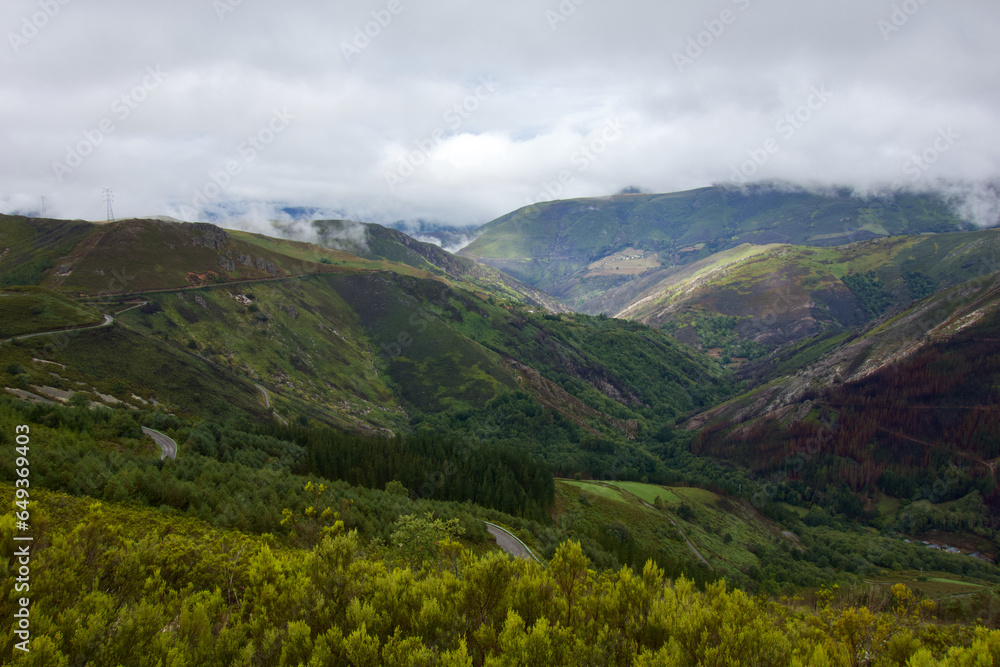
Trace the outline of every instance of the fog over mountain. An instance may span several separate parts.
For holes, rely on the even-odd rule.
[[[302,212],[383,223],[414,219],[465,227],[483,223],[533,201],[611,194],[629,186],[660,193],[728,182],[780,181],[812,187],[846,185],[874,195],[888,188],[946,189],[967,216],[987,225],[998,220],[994,183],[1000,172],[1000,50],[1000,6],[994,1],[848,0],[838,3],[744,0],[686,3],[512,0],[502,3],[390,0],[276,4],[221,0],[146,3],[9,0],[0,9],[4,45],[0,50],[0,211],[85,219],[105,218],[104,188],[113,188],[115,216],[164,215],[270,229],[269,219],[293,219]]]

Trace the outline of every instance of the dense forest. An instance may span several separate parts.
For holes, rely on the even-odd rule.
[[[701,592],[686,579],[669,580],[653,562],[638,570],[594,571],[577,542],[563,543],[546,567],[496,554],[477,556],[456,541],[462,530],[454,523],[410,515],[402,517],[391,537],[409,548],[395,553],[364,541],[335,521],[312,548],[287,547],[268,538],[217,529],[197,520],[182,520],[151,510],[79,500],[56,493],[38,493],[31,574],[32,651],[15,650],[16,636],[8,631],[0,651],[4,664],[62,667],[72,665],[374,665],[539,666],[592,664],[650,666],[739,665],[986,665],[1000,661],[1000,631],[933,622],[937,609],[900,584],[890,588],[824,588],[808,596],[777,602],[712,583]],[[12,570],[14,519],[9,513],[0,522],[6,576],[1,581],[0,614],[10,619],[16,608]],[[4,497],[13,498],[13,486],[4,484]]]
[[[542,519],[554,496],[553,477],[550,471],[521,451],[502,446],[465,441],[455,437],[418,434],[407,437],[381,438],[358,436],[323,428],[310,429],[270,424],[258,430],[281,440],[294,442],[302,448],[301,456],[291,468],[297,474],[311,474],[371,488],[382,488],[395,480],[415,496],[443,500],[466,501],[514,515]],[[215,457],[239,456],[245,446],[245,435],[239,432],[236,442],[217,427],[215,436],[199,437],[193,432],[194,450]],[[211,452],[199,449],[202,442]]]

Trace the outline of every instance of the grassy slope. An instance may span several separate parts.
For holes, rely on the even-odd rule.
[[[60,262],[72,268],[68,275],[49,274],[47,283],[64,293],[98,295],[119,292],[144,295],[152,304],[121,314],[121,324],[149,337],[158,347],[166,343],[176,356],[208,359],[224,372],[241,374],[268,387],[279,414],[307,416],[348,428],[400,430],[411,415],[477,410],[501,395],[525,389],[548,406],[572,414],[572,420],[615,433],[637,430],[618,422],[642,417],[641,410],[656,410],[658,421],[703,405],[703,387],[719,387],[719,369],[693,357],[664,336],[623,323],[547,320],[530,309],[497,306],[481,291],[497,272],[488,269],[482,277],[466,271],[471,263],[392,231],[374,227],[368,237],[375,247],[368,250],[416,265],[366,259],[309,244],[222,230],[214,226],[136,220],[98,226]],[[634,379],[635,365],[665,369],[649,382]],[[529,383],[523,381],[536,369],[542,373]],[[477,291],[477,297],[454,285],[465,285]],[[308,273],[322,274],[300,279],[291,276]],[[664,400],[669,406],[665,414],[658,409]],[[113,363],[113,350],[101,362]],[[447,259],[460,268],[448,271]]]
[[[995,258],[1000,255],[1000,230],[975,232],[886,238],[829,248],[811,248],[799,246],[744,246],[723,252],[677,270],[636,292],[623,288],[609,291],[593,305],[596,309],[617,308],[616,316],[635,319],[654,326],[669,324],[675,329],[690,325],[700,315],[720,314],[740,318],[738,332],[741,338],[763,338],[785,342],[813,336],[830,327],[841,328],[858,326],[871,317],[863,300],[843,281],[848,275],[875,273],[889,309],[906,307],[925,294],[914,291],[913,275],[918,274],[924,289],[937,290],[1000,269]]]
[[[679,535],[677,527],[710,564],[714,572],[739,587],[760,583],[760,577],[785,576],[790,582],[802,577],[840,575],[829,570],[824,575],[803,557],[813,544],[836,545],[839,540],[866,542],[868,555],[902,551],[918,553],[926,550],[922,544],[905,544],[901,536],[889,537],[870,532],[861,535],[823,527],[811,528],[800,524],[798,535],[784,531],[745,502],[727,498],[703,489],[688,487],[666,487],[635,482],[607,481],[602,482],[557,480],[556,520],[564,527],[573,527],[582,532],[592,529],[607,531],[617,522],[624,522],[629,530],[629,541],[695,563],[700,562]],[[966,594],[991,586],[990,582],[976,578],[976,570],[969,570],[967,576],[940,571],[903,570],[880,567],[864,576],[865,581],[888,586],[900,582],[934,599]],[[971,561],[964,555],[948,556],[944,559],[960,572]],[[683,502],[693,510],[688,519],[682,518],[677,512]],[[649,506],[658,495],[664,502],[664,509],[658,510]],[[771,559],[779,553],[786,562],[777,568]],[[791,566],[795,571],[780,569]]]
[[[36,285],[40,283],[49,269],[54,266],[57,260],[71,251],[78,243],[95,230],[96,226],[86,222],[27,218],[20,216],[0,215],[0,286],[17,285]]]
[[[496,269],[450,253],[433,244],[418,241],[397,230],[370,223],[337,220],[313,221],[312,227],[318,234],[318,242],[337,248],[342,248],[358,256],[373,260],[379,260],[412,267],[447,280],[454,285],[473,292],[482,293],[542,307],[555,312],[566,311],[565,306],[547,294],[535,289]]]
[[[635,482],[580,482],[558,480],[557,491],[564,503],[564,514],[579,514],[586,518],[572,518],[603,526],[622,520],[628,527],[634,540],[658,549],[664,549],[673,557],[696,562],[701,562],[678,533],[678,528],[719,575],[736,584],[746,581],[746,573],[754,566],[761,568],[762,562],[753,552],[759,544],[779,544],[787,539],[775,524],[747,506],[702,489],[686,487],[665,487]],[[692,508],[693,515],[687,520],[676,514],[682,502]],[[664,501],[664,509],[656,509],[650,506],[657,495]]]
[[[510,312],[483,305],[482,310],[491,314],[488,318],[464,318],[458,326],[465,334],[489,348],[537,370],[595,410],[620,420],[643,419],[653,422],[665,420],[708,403],[728,391],[726,375],[714,362],[682,345],[664,333],[638,324],[607,318],[595,318],[584,315],[543,315],[522,309]]]
[[[92,295],[179,288],[234,281],[270,279],[303,273],[332,272],[335,267],[293,257],[248,243],[213,225],[176,223],[147,220],[127,220],[94,228],[89,237],[59,261],[71,268],[69,275],[48,274],[43,285],[66,293]]]
[[[244,416],[258,421],[266,416],[259,391],[240,374],[223,370],[196,356],[149,337],[143,336],[116,323],[110,327],[30,338],[0,347],[0,365],[19,364],[29,372],[32,384],[47,385],[74,390],[94,388],[101,392],[130,402],[132,393],[160,402],[169,410],[192,417],[222,420]],[[52,361],[65,366],[62,370],[50,364],[33,362],[32,358]],[[52,371],[66,379],[53,379]],[[3,382],[12,382],[15,378],[7,376]]]
[[[98,311],[53,292],[38,287],[16,287],[0,289],[0,339],[54,329],[90,324],[98,324],[104,320]]]
[[[376,368],[376,354],[351,307],[337,295],[335,276],[312,276],[281,281],[262,282],[235,287],[205,288],[183,292],[158,294],[150,297],[160,311],[151,314],[136,309],[124,315],[121,321],[154,338],[164,340],[183,350],[196,350],[219,365],[260,383],[277,395],[322,407],[329,420],[343,427],[370,430],[379,426],[400,427],[398,403]]]
[[[357,270],[381,270],[390,269],[400,274],[424,277],[432,277],[430,267],[414,267],[407,263],[391,261],[387,262],[368,258],[347,251],[329,248],[319,245],[299,241],[269,237],[261,234],[228,230],[229,234],[235,239],[246,242],[260,248],[292,258],[311,263]]]
[[[457,331],[455,324],[465,319],[481,317],[487,304],[479,305],[479,300],[436,281],[414,280],[395,274],[345,276],[337,280],[335,286],[341,296],[356,312],[361,325],[374,345],[401,401],[423,412],[482,407],[500,392],[514,390],[516,385],[510,372],[504,368],[501,358]],[[463,301],[463,309],[455,304]]]

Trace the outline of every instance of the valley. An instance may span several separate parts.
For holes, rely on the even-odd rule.
[[[995,468],[1000,461],[1000,370],[994,350],[1000,313],[1000,236],[995,229],[973,230],[937,202],[904,195],[877,215],[866,201],[848,196],[707,190],[665,195],[632,195],[537,205],[490,222],[459,256],[379,225],[334,219],[274,227],[276,236],[158,220],[121,220],[106,225],[0,216],[6,245],[0,267],[0,425],[4,434],[23,422],[33,430],[32,483],[52,509],[39,521],[54,559],[64,534],[91,545],[145,543],[138,526],[151,520],[195,569],[164,571],[170,586],[209,580],[209,562],[225,561],[247,596],[257,575],[235,563],[247,548],[258,562],[312,560],[324,549],[347,550],[359,559],[336,567],[400,567],[444,574],[499,566],[497,542],[516,544],[487,523],[504,526],[539,558],[537,577],[573,557],[599,573],[654,571],[714,596],[719,586],[764,596],[826,595],[842,606],[899,594],[900,582],[935,606],[937,623],[983,619],[997,599],[1000,510]],[[87,518],[89,538],[69,527],[69,507],[90,517],[114,515],[124,531],[112,539]],[[12,447],[2,447],[4,495],[14,499]],[[197,556],[188,535],[208,536],[214,546]]]

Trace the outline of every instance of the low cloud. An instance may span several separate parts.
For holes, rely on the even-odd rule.
[[[114,188],[117,216],[167,215],[265,231],[273,220],[337,217],[388,224],[416,219],[461,228],[475,227],[531,202],[558,183],[561,197],[603,196],[631,185],[653,193],[683,190],[731,180],[734,169],[747,165],[751,181],[839,184],[866,193],[901,185],[926,189],[940,183],[990,183],[1000,175],[1000,53],[993,47],[1000,28],[1000,5],[993,0],[920,3],[919,12],[894,17],[894,3],[848,0],[839,3],[765,2],[665,3],[641,0],[618,3],[578,3],[552,27],[559,4],[517,0],[501,3],[408,3],[359,52],[346,59],[341,47],[385,5],[304,1],[276,8],[263,3],[230,3],[222,21],[209,2],[143,5],[93,0],[69,4],[28,42],[0,52],[0,120],[6,131],[0,136],[0,211],[41,211],[63,218],[104,219],[103,188]],[[961,210],[980,223],[996,219],[989,187],[949,185]],[[0,24],[15,32],[38,9],[35,0],[9,0],[0,11]],[[581,147],[597,145],[610,119],[621,119],[623,132],[590,160],[576,159]],[[168,73],[152,92],[133,94],[152,66]],[[52,163],[65,161],[69,146],[82,161],[58,181]],[[123,95],[132,100],[126,120],[112,107]],[[678,69],[673,54],[690,50],[693,62]],[[116,120],[114,132],[98,132],[108,117]],[[949,127],[955,141],[941,143]],[[821,105],[814,91],[828,91]]]
[[[328,220],[326,221],[315,221],[310,226],[315,231],[317,243],[328,248],[350,252],[354,254],[369,253],[369,248],[367,228],[361,223],[349,220]]]

